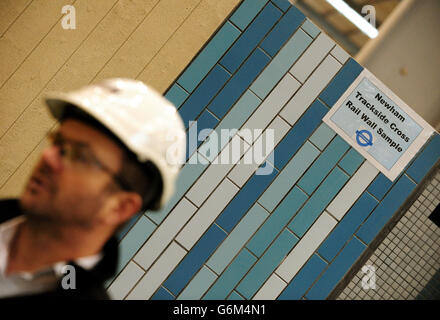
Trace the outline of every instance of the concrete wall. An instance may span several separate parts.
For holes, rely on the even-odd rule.
[[[141,79],[163,93],[240,1],[236,0],[97,0],[92,1],[84,0],[1,0],[0,6],[0,197],[19,195],[28,176],[45,145],[45,137],[55,124],[46,111],[41,99],[43,94],[50,90],[62,90],[75,88],[108,77],[127,77]],[[62,28],[62,7],[71,3],[76,9],[76,30],[66,30]]]

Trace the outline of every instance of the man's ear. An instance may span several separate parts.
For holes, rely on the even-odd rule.
[[[142,200],[141,196],[137,193],[133,192],[120,192],[115,196],[114,201],[112,206],[111,213],[106,216],[105,221],[108,224],[115,225],[119,225],[127,221],[142,209]]]

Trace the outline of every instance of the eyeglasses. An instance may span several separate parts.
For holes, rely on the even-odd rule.
[[[93,152],[87,144],[66,139],[58,132],[51,132],[48,137],[51,144],[59,149],[59,153],[64,162],[75,168],[82,169],[86,169],[97,168],[109,174],[120,187],[125,190],[132,190],[124,180],[105,165],[95,156]]]

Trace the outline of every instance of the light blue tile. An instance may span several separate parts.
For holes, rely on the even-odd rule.
[[[197,154],[194,154],[192,158],[186,163],[180,172],[176,183],[176,187],[175,192],[172,197],[166,205],[161,210],[157,211],[148,211],[147,216],[151,219],[157,224],[160,224],[189,188],[194,182],[202,173],[208,165],[200,162],[191,163],[192,159],[196,159]]]
[[[307,19],[306,20],[304,23],[301,27],[301,28],[314,38],[321,32],[320,30],[311,20]]]
[[[264,223],[260,229],[255,233],[247,245],[247,248],[257,256],[261,256],[261,255],[275,238],[288,223],[305,202],[308,198],[306,194],[302,192],[298,187],[294,187],[275,210]]]
[[[303,31],[299,29],[290,39],[274,58],[271,62],[251,86],[251,90],[257,94],[260,98],[265,98],[270,91],[274,87],[290,68],[293,64],[312,42],[312,38]]]
[[[208,73],[211,69],[237,38],[240,34],[240,31],[229,22],[227,21],[216,34],[202,50],[180,77],[177,81],[181,86],[191,93],[200,82]]]
[[[297,235],[301,237],[305,234],[308,228],[309,228],[347,181],[349,177],[338,168],[336,166],[315,192],[309,200],[295,217],[289,225],[289,228]]]
[[[358,153],[355,149],[351,148],[339,163],[339,165],[344,171],[350,175],[353,175],[365,159],[365,158]]]
[[[300,300],[305,293],[316,279],[327,266],[327,263],[325,262],[315,254],[314,254],[297,275],[293,279],[290,283],[281,294],[278,298],[278,300]]]
[[[276,268],[294,246],[299,240],[292,233],[285,229],[278,237],[243,279],[235,290],[248,300],[254,295]]]
[[[244,30],[260,11],[266,4],[269,0],[244,0],[240,6],[234,13],[230,19],[236,26],[242,30]]]
[[[119,273],[153,232],[156,228],[156,226],[151,220],[144,216],[141,217],[127,234],[124,238],[119,245],[119,257],[118,262],[117,273]]]
[[[309,139],[318,149],[323,150],[325,149],[328,144],[333,138],[336,134],[336,132],[323,122],[322,122],[320,126],[318,128]]]
[[[266,210],[256,203],[243,218],[237,226],[232,231],[226,239],[220,246],[207,262],[206,265],[219,274],[224,270],[233,258],[255,232],[263,222],[267,218],[268,214]]]
[[[229,71],[229,72],[234,73],[251,53],[255,49],[257,45],[264,37],[281,16],[281,11],[269,2],[249,26],[241,35],[228,51],[221,59],[219,63]]]
[[[311,195],[322,181],[337,163],[348,149],[349,145],[338,135],[328,146],[320,156],[316,160],[313,164],[307,171],[298,183],[298,186],[308,194]]]
[[[228,267],[220,276],[218,279],[202,299],[205,300],[222,300],[226,298],[236,285],[248,271],[257,259],[247,250],[243,249],[232,262]]]
[[[180,107],[183,102],[188,96],[189,94],[182,88],[176,83],[172,85],[172,86],[167,92],[165,95],[166,98],[175,105],[176,108],[180,108]]]
[[[361,240],[368,244],[375,238],[378,233],[397,211],[414,189],[416,186],[406,175],[402,175],[401,177],[386,196],[359,229],[356,234]]]
[[[265,208],[271,212],[297,181],[319,155],[319,151],[312,145],[308,142],[306,142],[297,153],[289,162],[270,186],[263,194],[259,200],[259,201]]]
[[[328,296],[342,278],[351,267],[366,248],[367,247],[354,237],[353,238],[336,258],[332,264],[327,269],[309,291],[306,296],[307,299],[319,300],[327,298]]]
[[[199,300],[209,287],[217,279],[217,275],[210,270],[204,265],[201,269],[194,277],[188,285],[182,292],[178,297],[177,300]]]

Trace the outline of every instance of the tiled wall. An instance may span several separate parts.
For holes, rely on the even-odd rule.
[[[440,156],[440,135],[435,134],[401,176],[392,183],[322,122],[322,118],[363,69],[326,35],[286,0],[245,0],[229,17],[185,70],[170,87],[165,96],[175,103],[187,127],[190,120],[197,120],[197,130],[211,128],[217,132],[224,128],[274,129],[275,146],[267,158],[254,165],[239,163],[215,164],[216,156],[221,157],[233,144],[240,145],[241,155],[253,151],[263,137],[236,134],[230,141],[222,141],[223,150],[216,154],[211,153],[206,142],[200,142],[195,153],[188,151],[187,159],[204,158],[206,162],[186,163],[180,175],[175,195],[163,210],[144,214],[121,234],[119,275],[108,283],[109,293],[116,299],[323,299],[328,296],[388,221],[392,218]],[[256,175],[258,168],[265,168],[270,174]]]

